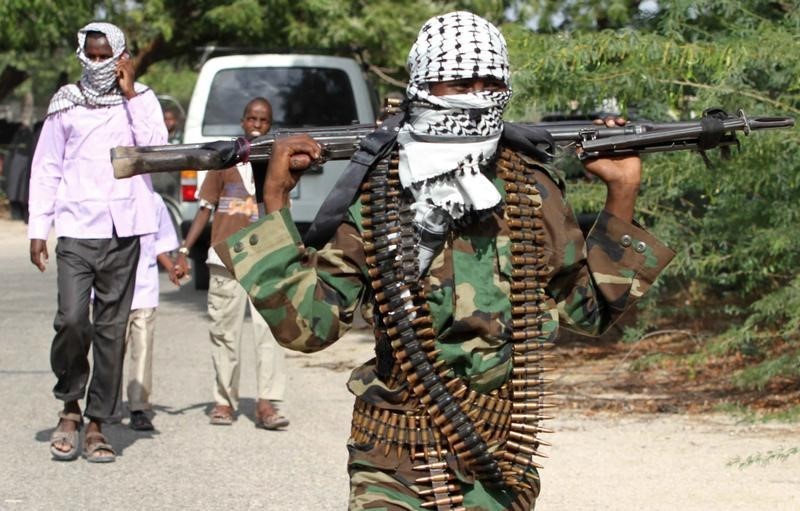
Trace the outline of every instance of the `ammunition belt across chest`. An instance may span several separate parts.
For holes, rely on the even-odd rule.
[[[468,388],[465,382],[449,375],[449,369],[438,356],[432,322],[417,268],[416,240],[407,201],[403,201],[397,170],[396,154],[380,162],[362,185],[362,214],[365,248],[377,311],[375,325],[376,336],[388,336],[395,361],[389,384],[405,380],[413,398],[418,400],[420,412],[409,414],[380,409],[358,399],[354,413],[353,434],[355,441],[373,441],[383,444],[387,450],[409,448],[413,458],[416,449],[448,449],[488,488],[530,489],[522,476],[530,477],[531,471],[540,466],[533,460],[542,441],[536,435],[549,431],[540,426],[540,410],[550,406],[543,402],[545,380],[541,376],[546,369],[542,363],[549,357],[542,352],[551,345],[544,342],[541,326],[550,318],[544,289],[549,275],[542,244],[544,237],[541,202],[532,165],[511,151],[503,149],[496,163],[497,175],[504,180],[506,193],[505,219],[511,232],[512,273],[511,284],[512,320],[510,340],[513,344],[511,377],[503,389],[508,398],[480,394]]]

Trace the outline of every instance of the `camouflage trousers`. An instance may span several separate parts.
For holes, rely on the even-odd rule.
[[[445,455],[447,481],[438,486],[454,485],[454,491],[446,493],[456,498],[451,507],[423,506],[438,498],[433,496],[419,496],[431,493],[433,483],[426,480],[430,475],[428,471],[419,469],[426,461],[413,460],[408,450],[397,452],[393,449],[388,452],[381,446],[355,444],[352,438],[348,444],[349,458],[348,469],[350,480],[349,510],[414,511],[429,509],[462,509],[468,511],[498,511],[503,510],[524,511],[533,510],[539,491],[538,474],[532,473],[528,481],[535,490],[515,494],[507,490],[489,490],[478,481],[462,472],[454,456]]]

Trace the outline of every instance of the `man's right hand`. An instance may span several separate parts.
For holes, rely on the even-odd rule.
[[[263,189],[263,193],[266,213],[271,213],[289,205],[289,194],[296,185],[303,171],[307,170],[315,160],[320,158],[322,150],[320,145],[308,135],[303,134],[279,138],[273,143],[272,152]]]
[[[178,279],[182,278],[187,275],[188,275],[191,270],[191,266],[187,258],[184,254],[179,254],[174,264],[176,275]]]
[[[30,242],[30,260],[41,272],[45,271],[49,258],[45,240],[37,239],[32,239]]]

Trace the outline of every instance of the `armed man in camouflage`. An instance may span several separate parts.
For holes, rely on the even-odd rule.
[[[334,219],[335,229],[314,242],[301,240],[289,212],[289,193],[306,167],[321,156],[321,147],[307,135],[276,140],[264,190],[267,217],[217,247],[283,346],[306,353],[321,350],[339,339],[350,326],[357,307],[367,307],[376,338],[376,357],[353,371],[348,387],[356,397],[349,443],[350,509],[465,509],[470,510],[531,509],[540,490],[537,459],[544,429],[546,349],[558,336],[559,324],[590,334],[600,334],[641,297],[674,254],[632,221],[642,171],[640,158],[598,159],[585,165],[607,185],[607,203],[585,239],[563,194],[563,183],[545,163],[549,159],[547,135],[502,122],[502,112],[511,94],[505,41],[495,26],[469,12],[454,12],[428,20],[408,56],[410,79],[404,113],[386,120],[355,157],[332,197],[345,198],[341,221],[327,199],[318,219]],[[348,190],[346,180],[357,175],[357,188]]]

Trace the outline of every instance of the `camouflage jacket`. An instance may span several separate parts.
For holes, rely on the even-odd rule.
[[[314,353],[337,341],[351,325],[354,314],[360,305],[370,306],[372,293],[362,241],[361,204],[357,201],[350,207],[348,216],[328,244],[319,251],[304,246],[287,208],[273,213],[228,239],[218,250],[273,331],[279,343],[292,350]],[[603,212],[585,239],[554,173],[537,165],[537,187],[541,195],[546,235],[544,245],[550,271],[546,290],[551,319],[543,325],[543,341],[555,341],[560,325],[590,335],[600,334],[641,297],[675,254],[638,225],[625,222]],[[511,367],[510,239],[508,227],[501,216],[496,215],[463,231],[451,232],[443,250],[434,259],[424,285],[440,352],[439,358],[445,360],[453,376],[461,377],[472,389],[485,393],[499,387],[508,379]],[[357,396],[375,405],[398,409],[413,407],[404,388],[390,388],[377,376],[375,359],[354,370],[347,387]],[[487,170],[501,194],[505,194],[500,178]]]

